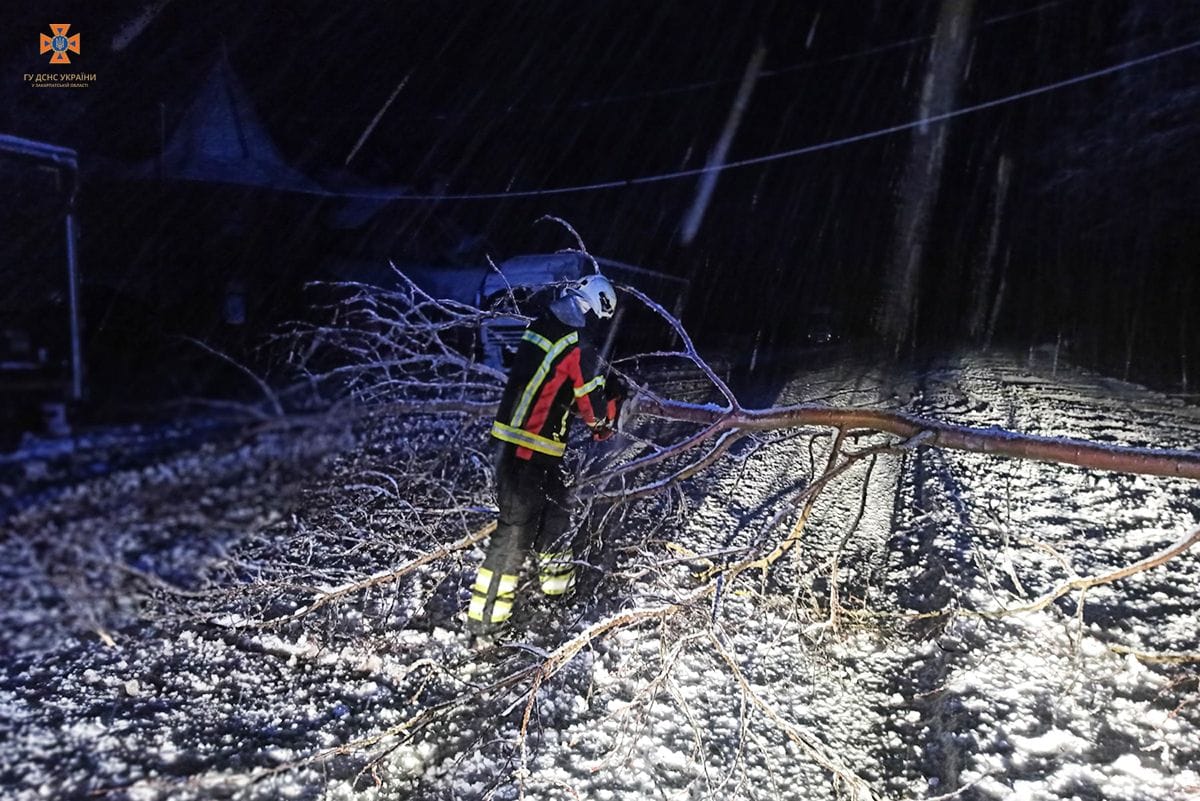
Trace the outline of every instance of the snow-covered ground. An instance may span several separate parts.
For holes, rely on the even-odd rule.
[[[108,458],[142,432],[110,432],[75,449],[32,448],[5,463],[5,533],[0,545],[0,647],[5,671],[0,679],[0,782],[6,798],[615,799],[638,798],[830,799],[854,786],[886,798],[1200,799],[1200,669],[1196,663],[1152,661],[1145,654],[1200,652],[1200,551],[1088,593],[1080,614],[1076,591],[1037,611],[1002,616],[1071,577],[1101,574],[1160,550],[1200,523],[1200,486],[1180,480],[1111,474],[945,451],[917,450],[865,460],[821,495],[800,541],[765,574],[755,569],[707,594],[695,571],[772,547],[795,517],[775,515],[825,464],[829,432],[803,431],[744,443],[678,492],[619,509],[592,550],[580,593],[563,605],[523,595],[512,633],[497,646],[471,647],[457,614],[481,551],[459,551],[298,617],[292,615],[320,593],[399,566],[477,529],[490,519],[490,471],[481,422],[364,415],[335,421],[299,420],[213,436],[140,461]],[[974,357],[946,360],[919,372],[887,372],[855,363],[798,373],[768,403],[823,399],[834,404],[900,408],[954,422],[1122,443],[1193,449],[1200,438],[1200,412],[1165,396],[1061,367],[1053,377],[1010,359]],[[598,622],[668,607],[671,612],[606,630],[550,675],[546,655]],[[839,607],[831,618],[829,568],[836,555]],[[677,378],[669,394],[688,395],[696,382]]]

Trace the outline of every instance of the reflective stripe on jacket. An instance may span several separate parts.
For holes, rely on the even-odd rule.
[[[564,454],[571,406],[575,406],[586,424],[593,428],[606,422],[609,416],[604,377],[599,374],[596,354],[579,331],[548,312],[532,322],[526,330],[518,347],[496,420],[491,431],[493,437],[516,446],[516,456],[528,460],[535,454],[558,458]]]

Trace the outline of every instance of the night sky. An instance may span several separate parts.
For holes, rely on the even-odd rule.
[[[316,277],[329,256],[450,263],[553,249],[571,244],[559,230],[533,221],[545,213],[571,220],[594,253],[692,279],[686,320],[704,342],[740,346],[757,339],[782,349],[798,343],[807,314],[830,308],[844,337],[869,341],[885,270],[893,255],[900,181],[915,133],[910,129],[824,146],[914,121],[941,2],[529,2],[118,2],[5,5],[0,43],[0,131],[77,148],[83,172],[80,209],[92,349],[125,349],[149,315],[175,310],[152,328],[220,339],[210,322],[173,294],[194,279],[217,284],[236,274],[284,299],[296,278]],[[1144,379],[1178,385],[1200,331],[1190,320],[1199,301],[1200,225],[1199,88],[1200,3],[1174,0],[975,0],[957,108],[968,108],[1178,48],[1185,49],[1096,78],[935,123],[951,126],[918,289],[921,312],[907,352],[967,341],[964,315],[977,265],[993,245],[996,341],[1020,347],[1066,338],[1081,361],[1117,371],[1131,361]],[[289,164],[323,186],[398,187],[424,199],[396,200],[356,231],[335,230],[327,223],[340,200],[265,190],[154,179],[146,174],[212,68],[225,57]],[[701,168],[724,126],[745,67],[760,43],[766,58],[727,158],[733,162],[808,148],[814,151],[723,171],[695,242],[681,242],[681,224],[696,192],[696,176],[643,180]],[[21,74],[52,70],[36,47],[50,22],[69,22],[84,42],[72,68],[98,76],[87,90],[33,89]],[[1000,160],[1009,162],[1009,187],[996,203]],[[633,179],[633,184],[576,191],[557,190]],[[271,320],[295,309],[285,305],[262,313]],[[358,140],[395,92],[368,137]]]

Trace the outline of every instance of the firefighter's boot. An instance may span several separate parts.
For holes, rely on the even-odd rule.
[[[576,579],[576,570],[574,562],[574,553],[570,550],[552,552],[539,552],[537,556],[540,588],[544,595],[561,597],[569,595],[575,589]]]

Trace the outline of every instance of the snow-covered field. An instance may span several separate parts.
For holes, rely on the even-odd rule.
[[[822,468],[831,442],[828,432],[804,431],[747,442],[676,492],[619,509],[599,531],[579,593],[566,603],[547,603],[525,592],[511,634],[497,646],[472,647],[457,615],[481,551],[458,550],[300,615],[322,592],[391,571],[477,530],[490,519],[491,477],[483,426],[479,421],[379,415],[335,420],[297,420],[177,439],[173,448],[137,448],[146,432],[109,431],[69,448],[41,444],[0,462],[4,479],[0,587],[8,601],[0,615],[0,782],[6,798],[598,799],[671,798],[820,799],[857,790],[886,798],[1200,799],[1200,664],[1161,657],[1200,652],[1200,548],[1126,580],[1067,595],[1039,610],[1009,614],[1071,577],[1101,574],[1158,552],[1200,523],[1200,486],[1180,480],[1123,475],[928,449],[865,460],[821,495],[800,541],[765,574],[755,569],[707,594],[695,572],[769,549],[786,533],[775,513]],[[943,361],[917,373],[888,373],[854,363],[800,373],[769,400],[903,408],[938,419],[1109,442],[1194,449],[1200,437],[1200,412],[1168,397],[1077,371],[1037,371],[1011,359],[971,357]],[[615,623],[569,655],[554,650],[601,620]],[[670,393],[687,395],[695,383],[679,380]]]

